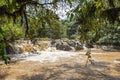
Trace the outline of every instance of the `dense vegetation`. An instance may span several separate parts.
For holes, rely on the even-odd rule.
[[[106,45],[115,45],[119,46],[120,44],[120,4],[120,0],[1,0],[0,3],[0,55],[1,53],[4,60],[6,57],[5,49],[9,42],[18,39],[23,39],[30,38],[28,39],[41,38],[48,38],[57,39],[64,38],[75,39],[77,38],[86,43],[102,44]],[[59,14],[56,14],[57,10],[61,7],[62,7],[64,11],[66,7],[68,7],[69,5],[69,11],[67,11],[67,18],[62,20],[59,18]]]

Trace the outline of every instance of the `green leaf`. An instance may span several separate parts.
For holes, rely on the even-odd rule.
[[[79,10],[79,6],[80,8],[79,4],[74,10],[74,12],[78,12]]]
[[[70,19],[71,22],[72,20],[74,16],[75,15],[71,14]]]
[[[0,0],[0,7],[4,5],[5,5],[5,0]]]

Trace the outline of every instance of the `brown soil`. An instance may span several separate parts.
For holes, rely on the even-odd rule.
[[[94,59],[94,65],[90,64],[90,61],[87,65],[86,67],[85,63],[86,64],[87,57],[84,55],[78,55],[78,56],[65,59],[62,60],[58,62],[53,63],[47,62],[43,63],[37,62],[24,61],[26,62],[19,61],[10,63],[11,64],[6,65],[1,62],[0,63],[0,80],[120,80],[120,63],[115,63],[114,60],[119,59],[120,59],[120,52],[108,52],[100,50],[92,50],[92,52],[97,52],[102,54],[92,54],[92,58]]]

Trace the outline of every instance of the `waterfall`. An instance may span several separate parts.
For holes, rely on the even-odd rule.
[[[68,51],[72,51],[84,49],[88,49],[87,48],[84,43],[82,47],[82,45],[79,40],[65,40],[67,41],[61,40],[47,41],[38,41],[37,39],[37,43],[36,41],[34,45],[34,42],[33,42],[29,40],[16,40],[15,42],[9,43],[9,45],[7,49],[8,54],[14,53],[12,54],[18,53],[16,54],[28,52],[29,53],[37,53],[41,51],[54,51],[59,50]]]
[[[86,50],[88,49],[84,43],[83,45],[83,49]]]

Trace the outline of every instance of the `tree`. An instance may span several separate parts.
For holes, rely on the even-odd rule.
[[[72,35],[75,39],[76,35],[80,35],[80,39],[86,42],[90,42],[92,41],[96,43],[101,38],[107,35],[101,35],[101,32],[107,30],[107,28],[103,28],[106,26],[106,21],[110,21],[109,22],[107,25],[108,28],[108,24],[112,24],[114,25],[117,21],[119,26],[120,20],[120,14],[119,16],[120,10],[120,6],[119,4],[120,0],[105,0],[107,1],[101,0],[1,0],[0,5],[0,19],[2,22],[0,28],[0,37],[1,44],[5,44],[4,43],[7,45],[8,40],[5,38],[7,38],[11,35],[5,35],[9,29],[10,33],[11,31],[11,34],[16,36],[17,35],[13,34],[13,27],[20,25],[20,23],[27,29],[23,30],[25,31],[25,37],[29,37],[32,38],[40,36],[40,37],[49,36],[50,33],[53,32],[51,35],[55,35],[50,37],[56,39],[56,38],[60,38],[61,34],[65,34],[68,32],[69,37],[70,36]],[[62,30],[60,21],[57,14],[55,13],[57,9],[59,9],[60,4],[64,9],[65,6],[63,5],[68,5],[73,9],[67,13],[71,16],[68,19],[68,23],[70,19],[71,20],[73,21],[69,24],[65,24],[68,26],[64,27],[68,30],[64,33],[61,31],[59,30]],[[17,25],[10,27],[8,24],[7,26],[9,27],[2,26],[7,23],[11,25],[12,22]],[[2,46],[1,50],[4,51],[3,49],[7,46],[3,46]],[[114,36],[118,37],[119,32]],[[112,30],[112,28],[114,27],[110,27],[111,32]],[[31,33],[34,33],[34,35],[31,35]],[[118,27],[117,25],[117,28],[113,28],[115,29],[119,28]],[[52,29],[51,30],[51,31],[48,30]],[[44,32],[48,31],[47,32],[47,33]],[[6,20],[1,20],[4,19]]]
[[[118,22],[118,26],[120,21],[119,17],[120,9],[119,9],[120,7],[118,3],[119,3],[119,0],[105,0],[107,1],[101,0],[93,0],[89,1],[85,0],[80,0],[78,1],[82,3],[80,3],[72,10],[70,11],[73,11],[68,14],[72,17],[69,19],[76,21],[74,24],[78,23],[77,24],[79,25],[75,25],[80,27],[80,39],[84,41],[91,41],[95,42],[99,40],[101,36],[99,35],[101,35],[100,31],[102,28],[103,30],[106,24],[103,23],[106,23],[106,20],[109,21],[109,24],[114,24],[116,20]]]
[[[56,33],[58,34],[52,38],[59,38],[59,36],[56,36],[59,35],[59,30],[60,32],[59,28],[60,27],[59,24],[58,19],[55,18],[57,17],[54,12],[57,7],[59,1],[60,2],[66,2],[67,0],[58,0],[60,1],[56,0],[48,1],[44,0],[46,1],[40,0],[41,1],[37,0],[1,0],[0,5],[0,18],[4,18],[3,19],[7,17],[6,21],[8,21],[12,19],[14,23],[18,24],[16,23],[20,24],[20,20],[22,25],[23,24],[24,24],[26,28],[25,33],[25,37],[29,37],[28,33],[29,35],[30,34],[29,32],[33,31],[31,30],[29,30],[30,25],[29,22],[32,22],[27,19],[33,20],[29,17],[34,16],[39,18],[41,19],[39,19],[42,26],[42,27],[50,25],[54,22],[54,27],[51,28],[55,30],[53,31],[55,35]],[[1,44],[6,44],[0,48],[2,51],[1,55],[2,54],[3,57],[5,54],[5,53],[3,49],[7,47],[6,46],[8,42],[5,37],[4,34],[6,32],[6,29],[5,32],[3,30],[0,25],[0,37],[3,37],[0,40]],[[42,11],[42,14],[39,15],[42,15],[38,17],[36,13],[40,11]],[[72,1],[68,0],[69,4]],[[38,6],[40,10],[37,10],[37,8]],[[38,30],[34,29],[35,32]],[[16,35],[14,34],[12,34],[12,30],[11,33],[12,35]],[[54,11],[49,10],[51,9]],[[9,30],[11,30],[11,29],[10,27]],[[32,9],[32,11],[29,10]],[[53,20],[54,18],[56,20]],[[50,9],[48,8],[51,7]],[[32,12],[33,14],[31,14]],[[51,18],[52,20],[50,20]],[[2,22],[1,24],[3,24]],[[58,27],[56,27],[57,25]],[[8,35],[7,37],[9,37]],[[34,13],[33,12],[34,10]]]
[[[8,20],[13,20],[13,22],[17,24],[18,23],[19,25],[21,20],[21,24],[25,24],[26,29],[25,32],[25,37],[28,37],[28,35],[27,35],[29,30],[28,15],[31,13],[28,13],[28,8],[29,10],[30,6],[34,6],[35,7],[34,9],[39,6],[43,9],[46,9],[45,5],[48,4],[52,4],[56,3],[54,2],[53,1],[49,3],[43,2],[41,3],[37,1],[39,0],[1,0],[0,9],[0,17],[1,19],[6,19],[5,24],[8,22],[10,21]],[[3,30],[1,25],[0,28],[0,38],[1,36],[0,40],[0,44],[4,46],[2,46],[0,47],[0,51],[2,55],[4,61],[5,60],[6,62],[5,57],[6,54],[5,51],[6,53],[5,49],[9,40],[5,39],[9,37],[7,34],[5,37],[5,34],[7,31],[6,32],[7,28],[6,26],[6,31],[4,26]],[[7,27],[9,28],[10,31],[11,29],[11,27]],[[12,30],[11,33],[13,33]],[[48,12],[43,12],[46,13]],[[16,34],[11,34],[14,35]],[[6,18],[7,16],[7,20]],[[5,20],[1,20],[3,21]],[[3,24],[2,22],[1,24]],[[42,17],[43,19],[43,16]]]

